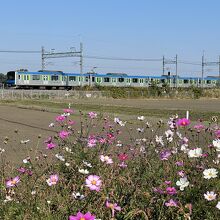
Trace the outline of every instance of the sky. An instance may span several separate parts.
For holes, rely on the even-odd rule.
[[[19,0],[9,0],[0,2],[0,50],[35,50],[40,51],[42,46],[49,52],[53,49],[57,52],[70,51],[71,46],[79,50],[79,43],[83,42],[83,55],[90,56],[117,58],[148,59],[161,59],[160,61],[130,61],[83,58],[83,72],[89,72],[95,67],[95,71],[99,73],[106,73],[113,72],[134,75],[162,75],[162,56],[171,60],[178,54],[178,74],[182,76],[187,75],[201,76],[202,53],[207,61],[218,61],[220,53],[220,30],[219,26],[220,16],[219,10],[220,6],[220,0],[61,0]],[[6,73],[7,71],[26,68],[30,71],[37,71],[41,69],[41,54],[0,53],[0,72]],[[57,58],[46,60],[46,69],[55,70],[61,70],[65,72],[80,72],[79,58]],[[218,66],[206,66],[204,75],[218,75]],[[175,65],[167,64],[165,68],[165,72],[175,73]]]

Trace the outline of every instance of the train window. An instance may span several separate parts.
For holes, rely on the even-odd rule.
[[[147,78],[146,80],[145,78],[145,83],[148,83],[149,82],[149,78]]]
[[[76,76],[69,76],[69,81],[76,81]]]
[[[43,78],[44,81],[48,81],[49,77],[46,75],[44,75]]]
[[[30,80],[30,76],[28,74],[27,76],[27,80]]]
[[[120,83],[124,82],[124,78],[118,78],[118,82],[122,82]]]
[[[85,81],[88,82],[89,81],[89,77],[87,77],[89,76],[85,77]]]
[[[140,79],[140,83],[144,83],[144,79]]]
[[[96,81],[97,83],[101,83],[102,82],[102,78],[98,77],[96,77]]]
[[[206,80],[206,84],[211,84],[211,80]]]
[[[165,83],[165,79],[161,79],[161,81],[160,79],[161,83]]]
[[[109,77],[105,77],[104,80],[104,82],[110,82],[110,78]]]
[[[33,75],[32,78],[32,80],[40,80],[40,75]]]
[[[95,77],[92,77],[92,82],[95,82]]]
[[[66,81],[66,76],[62,76],[62,81]]]
[[[131,79],[129,78],[127,78],[127,83],[130,83],[131,81]]]
[[[116,78],[112,78],[112,82],[114,83],[118,81],[117,80]]]
[[[189,80],[184,80],[183,83],[185,84],[189,83]]]
[[[21,79],[21,75],[18,75],[18,79],[20,80]]]
[[[60,77],[56,75],[52,75],[51,78],[52,81],[58,81],[59,78]]]
[[[133,78],[132,81],[134,83],[138,83],[138,78]]]

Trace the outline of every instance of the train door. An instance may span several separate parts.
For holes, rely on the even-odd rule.
[[[49,75],[43,75],[43,83],[44,85],[48,85],[49,83]]]
[[[23,80],[25,85],[29,85],[30,81],[30,75],[26,74],[23,75]]]

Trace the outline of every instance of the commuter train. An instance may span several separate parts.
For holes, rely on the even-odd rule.
[[[105,74],[89,73],[84,74],[74,73],[64,73],[61,71],[53,71],[41,70],[37,72],[31,72],[24,70],[20,71],[11,71],[7,73],[7,86],[12,87],[23,89],[71,89],[75,87],[84,86],[103,86],[126,87],[149,87],[155,85],[159,87],[167,86],[172,87],[196,87],[211,88],[219,86],[220,81],[220,77],[213,77],[209,76],[202,79],[201,77],[185,77],[173,75],[167,74],[169,75],[155,76],[147,76],[129,75],[121,73],[109,73]]]

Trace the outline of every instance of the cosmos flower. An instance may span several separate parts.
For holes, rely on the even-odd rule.
[[[184,178],[180,178],[180,180],[176,182],[176,185],[179,186],[181,191],[183,191],[185,187],[187,187],[189,184],[189,180],[188,182],[187,177],[182,177]]]
[[[188,157],[191,158],[197,158],[202,156],[203,154],[202,153],[202,149],[200,148],[196,148],[192,150],[189,150],[188,153]]]
[[[56,174],[52,175],[51,175],[49,179],[46,180],[46,181],[49,186],[56,185],[59,179],[58,175]]]
[[[74,121],[69,119],[68,121],[68,125],[73,125],[77,122]]]
[[[217,149],[215,150],[219,152],[220,150],[220,139],[216,139],[214,140],[213,141],[213,146]]]
[[[197,130],[199,133],[200,131],[205,129],[205,126],[201,124],[198,124],[193,127],[193,128]]]
[[[93,135],[89,136],[88,141],[88,142],[87,146],[90,147],[95,147],[97,142],[97,140]]]
[[[113,163],[112,159],[108,156],[101,155],[100,158],[100,159],[102,162],[106,162],[106,164],[112,164]]]
[[[205,169],[203,172],[205,180],[206,179],[216,178],[218,173],[218,172],[215,168],[211,168],[209,169]]]
[[[118,157],[120,161],[124,161],[128,160],[128,155],[124,153],[122,153],[118,155]]]
[[[177,125],[183,127],[188,126],[190,124],[190,120],[186,118],[182,118],[177,121]]]
[[[175,195],[177,192],[175,188],[176,187],[167,187],[166,190],[167,194],[171,195]]]
[[[11,178],[11,179],[6,181],[6,187],[9,188],[16,186],[20,181],[20,177],[19,176],[15,176],[17,177]]]
[[[145,117],[144,116],[140,116],[136,118],[141,121],[145,120]]]
[[[95,217],[97,217],[93,215],[89,212],[88,212],[85,214],[84,214],[80,212],[78,212],[76,216],[69,216],[69,220],[95,220]]]
[[[62,155],[56,154],[55,153],[55,157],[61,161],[63,161],[64,163],[65,159]]]
[[[220,139],[220,129],[219,129],[215,131],[215,133],[216,137]]]
[[[93,119],[96,118],[97,118],[97,113],[93,112],[89,112],[88,114],[89,118]]]
[[[56,147],[56,144],[51,142],[52,143],[48,143],[47,145],[47,149],[52,149]]]
[[[62,139],[63,139],[67,138],[70,134],[71,132],[63,130],[64,131],[60,131],[59,133],[59,137]]]
[[[59,122],[61,122],[65,120],[67,118],[64,116],[60,115],[56,117],[56,121]]]
[[[64,113],[70,113],[70,114],[74,113],[74,110],[67,108],[69,109],[63,109]]]
[[[156,143],[162,146],[164,146],[163,137],[164,136],[158,136],[156,135],[155,139]]]
[[[100,191],[100,188],[102,184],[102,181],[101,181],[99,176],[95,175],[89,175],[86,180],[86,186],[89,187],[90,190],[95,191],[93,190],[97,191]]]
[[[215,194],[212,190],[211,192],[207,191],[206,194],[204,194],[205,199],[209,201],[215,200],[217,195],[218,194]]]
[[[73,192],[72,195],[73,198],[77,200],[82,200],[86,197],[84,195],[79,192],[75,192],[77,193]]]
[[[79,173],[84,174],[89,174],[89,171],[86,169],[79,169],[79,171],[78,169]]]
[[[220,211],[220,202],[219,200],[216,206],[216,209],[217,207]]]
[[[170,201],[165,202],[165,206],[170,207],[177,207],[178,206],[176,201],[175,201],[172,199],[168,200]]]
[[[160,155],[160,160],[168,160],[168,159],[171,155],[172,154],[171,151],[167,150],[165,150],[161,152]]]
[[[108,199],[106,202],[106,207],[111,209],[112,213],[112,218],[114,218],[115,213],[115,209],[117,211],[121,211],[121,207],[116,204],[118,203],[112,203],[108,202]]]

